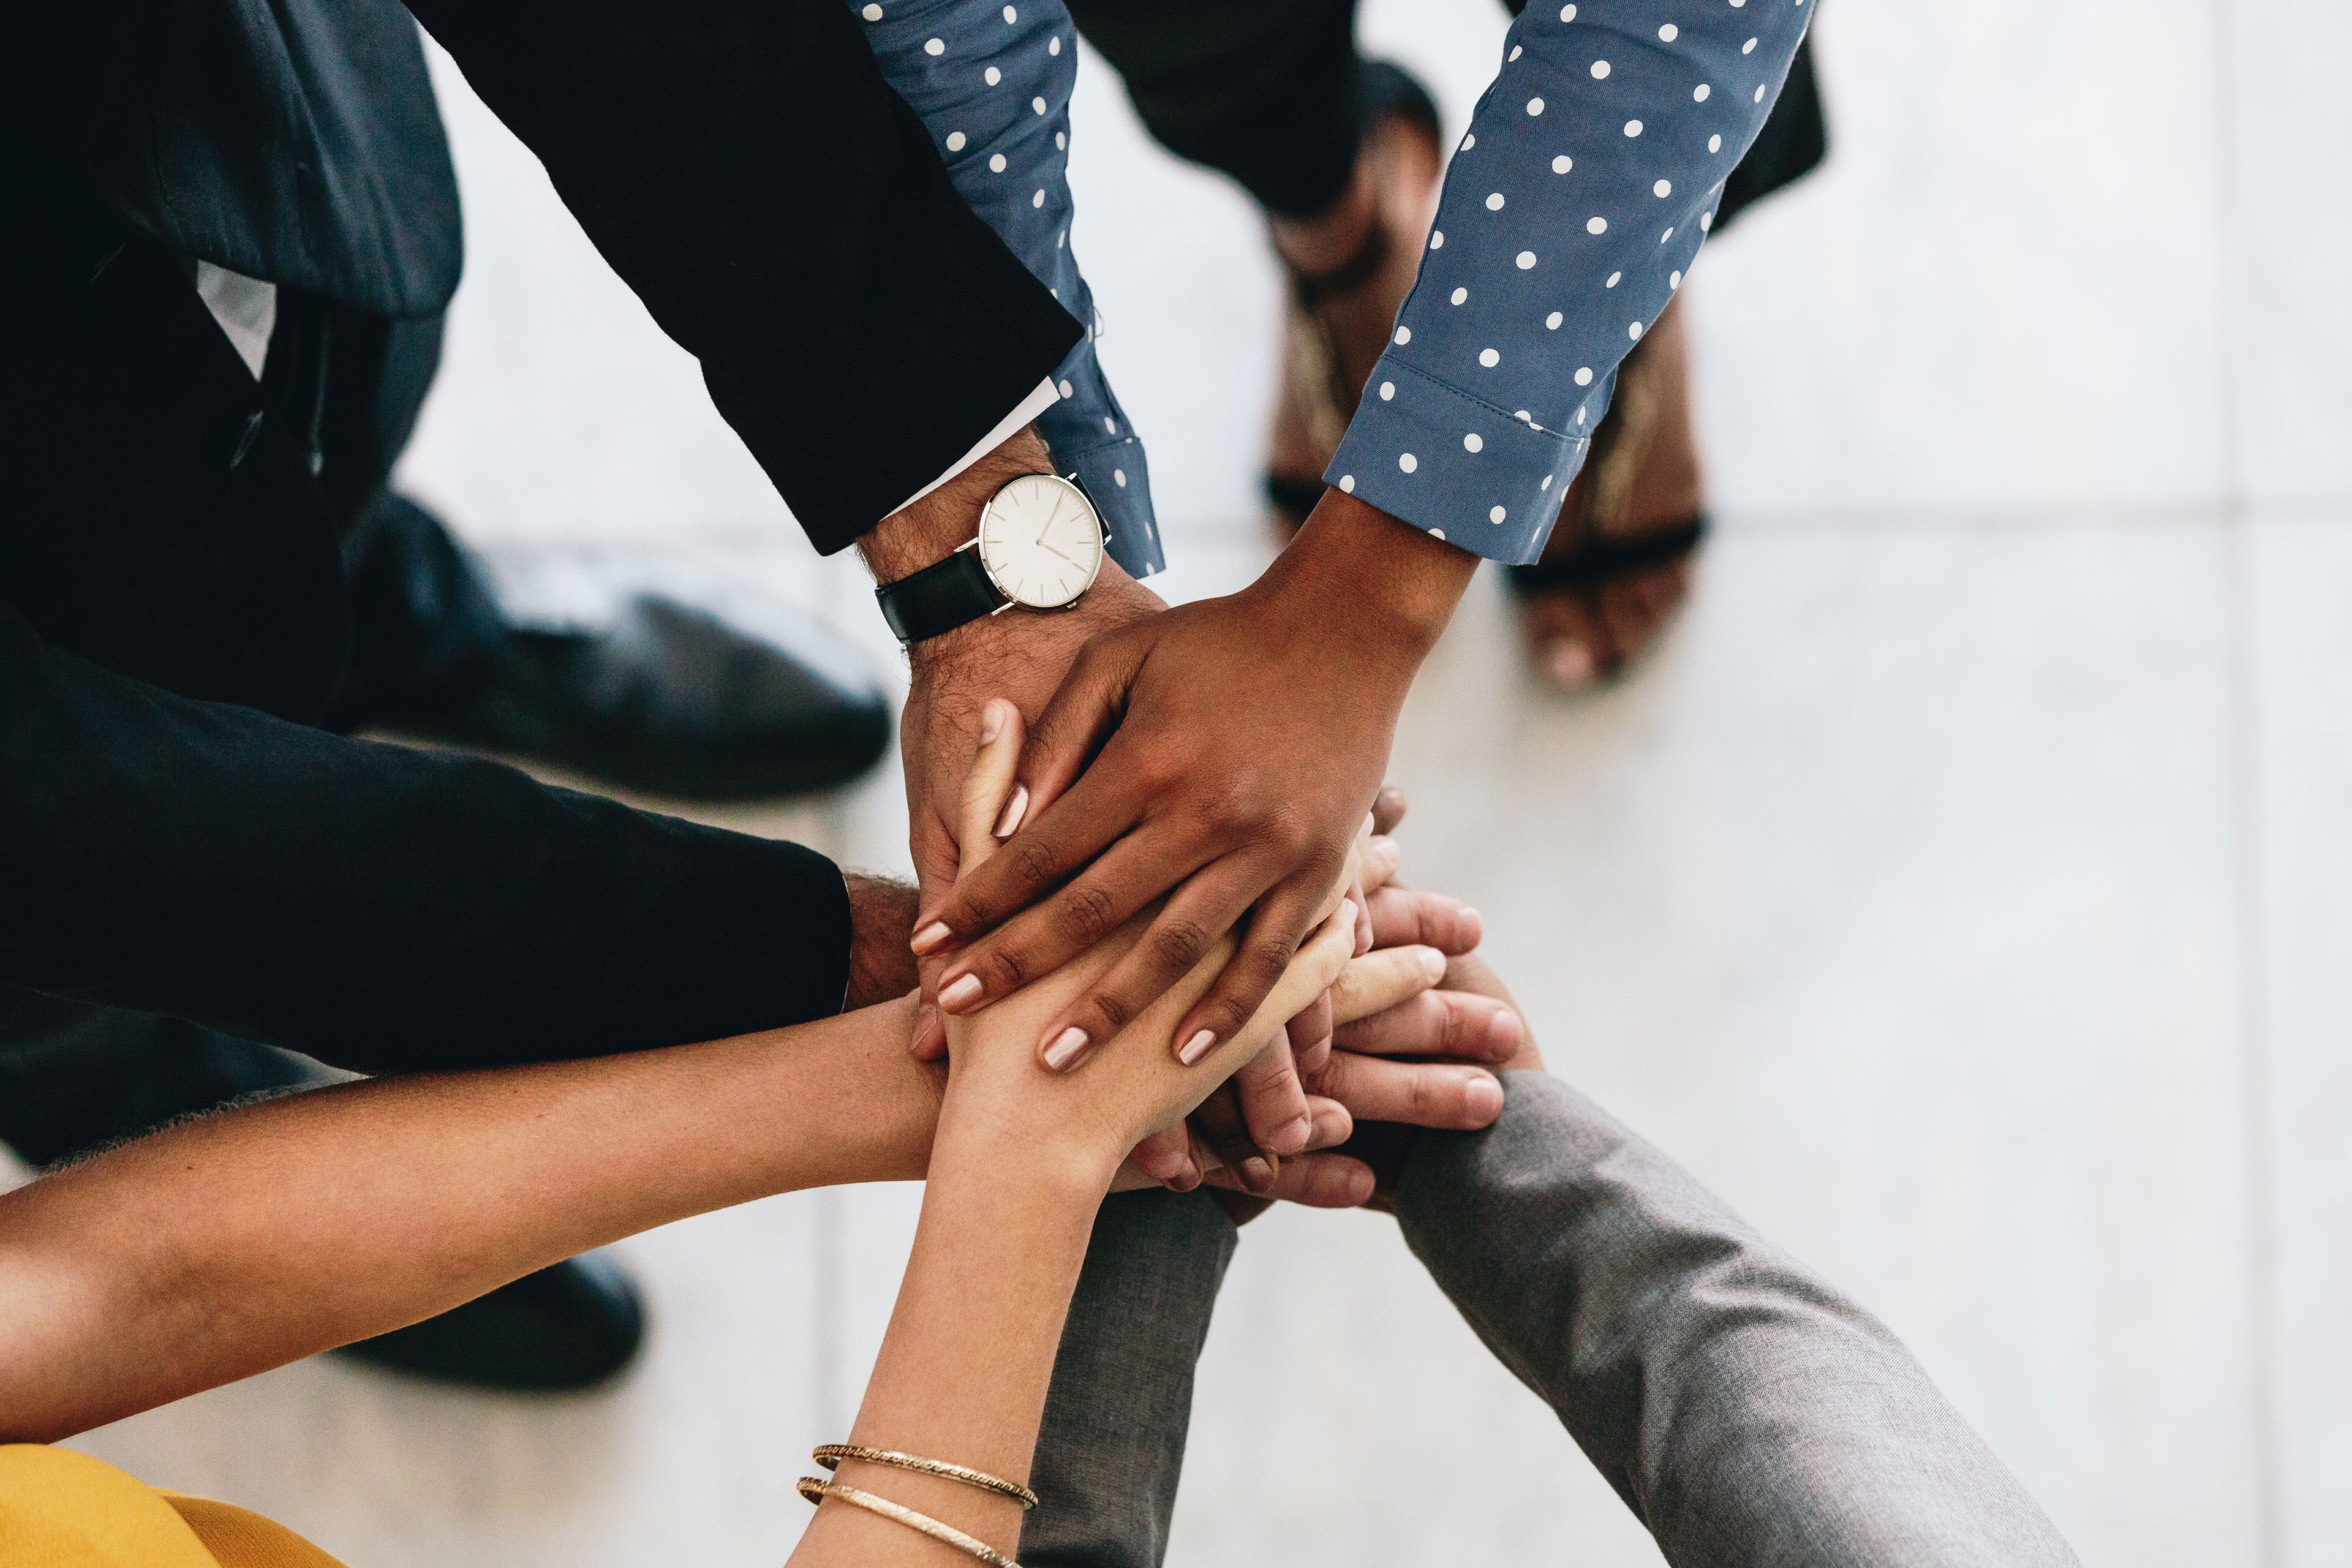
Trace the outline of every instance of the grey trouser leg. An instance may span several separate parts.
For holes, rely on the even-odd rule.
[[[1025,1568],[1159,1568],[1164,1554],[1187,1434],[1195,1370],[1219,1287],[1236,1244],[1236,1227],[1205,1191],[1179,1195],[1152,1190],[1108,1198],[1097,1217],[1057,1355],[1030,1481],[1042,1500],[1024,1523],[1018,1558]]]
[[[2075,1564],[2075,1556],[2042,1511],[1884,1325],[1759,1237],[1679,1166],[1560,1081],[1539,1072],[1507,1073],[1503,1116],[1483,1134],[1421,1133],[1400,1184],[1395,1207],[1408,1244],[1490,1349],[1549,1405],[1678,1568],[1845,1565],[1959,1568]]]

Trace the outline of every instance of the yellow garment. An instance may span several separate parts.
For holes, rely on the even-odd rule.
[[[341,1563],[296,1534],[256,1514],[234,1506],[153,1489],[96,1458],[68,1449],[35,1445],[0,1445],[0,1563],[8,1568],[344,1568]]]

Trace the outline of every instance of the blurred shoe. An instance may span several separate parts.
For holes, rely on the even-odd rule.
[[[629,791],[704,801],[758,799],[833,787],[861,776],[883,756],[890,736],[889,703],[880,685],[842,649],[804,630],[793,647],[747,633],[704,611],[650,595],[631,599],[610,625],[580,630],[532,630],[507,622],[480,571],[428,510],[386,491],[369,506],[347,551],[356,623],[352,672],[332,725],[344,730],[379,726],[429,740],[535,759]]]
[[[542,1269],[432,1319],[344,1347],[336,1354],[430,1380],[508,1391],[577,1391],[607,1382],[630,1365],[644,1340],[646,1316],[638,1291],[625,1272],[601,1254],[590,1253]]]
[[[1393,63],[1374,60],[1360,68],[1360,100],[1363,132],[1353,184],[1334,211],[1370,211],[1363,228],[1338,255],[1318,255],[1310,268],[1292,258],[1302,231],[1339,224],[1336,215],[1304,225],[1275,225],[1276,248],[1288,279],[1279,383],[1269,441],[1265,489],[1286,542],[1324,494],[1322,474],[1336,452],[1414,280],[1435,208],[1444,164],[1436,104],[1422,83]],[[1333,237],[1318,232],[1314,242],[1328,252]]]
[[[39,1168],[255,1093],[321,1084],[331,1076],[304,1058],[162,1016],[66,1001],[0,985],[0,1138],[26,1163]],[[613,1262],[592,1253],[529,1276],[438,1317],[343,1349],[337,1353],[413,1374],[487,1389],[525,1391],[578,1390],[606,1382],[628,1365],[643,1342],[646,1318],[637,1291]]]
[[[1563,498],[1561,511],[1538,564],[1510,569],[1532,666],[1539,677],[1564,691],[1582,691],[1612,680],[1657,639],[1688,592],[1693,557],[1706,533],[1701,477],[1689,403],[1686,342],[1679,300],[1671,302],[1620,367],[1610,408],[1595,431],[1585,464]]]
[[[594,632],[510,631],[507,653],[486,682],[457,700],[395,707],[381,721],[420,736],[541,760],[633,791],[705,801],[759,799],[828,788],[862,776],[882,757],[890,738],[889,707],[880,686],[827,673],[815,649],[793,652],[739,632],[709,613],[648,595],[629,602],[613,626]]]

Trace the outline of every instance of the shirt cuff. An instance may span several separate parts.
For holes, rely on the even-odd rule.
[[[1040,431],[1053,451],[1057,469],[1076,475],[1102,518],[1108,536],[1108,554],[1131,576],[1140,581],[1165,569],[1165,558],[1156,530],[1144,445],[1130,435],[1109,435],[1097,426],[1090,431],[1072,431],[1073,423],[1093,423],[1084,404],[1067,405],[1077,418],[1050,415],[1040,422]]]
[[[1059,397],[1053,377],[1046,377],[975,445],[934,479],[892,510],[901,510],[928,496],[1001,445],[1024,426],[1034,422],[1044,410],[1053,405]]]
[[[1517,565],[1538,560],[1567,489],[1585,459],[1589,438],[1539,426],[1528,416],[1506,411],[1399,361],[1391,350],[1376,365],[1368,393],[1323,479],[1380,510],[1480,556]]]

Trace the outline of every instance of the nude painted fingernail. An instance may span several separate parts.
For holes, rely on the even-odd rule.
[[[1074,1026],[1065,1028],[1044,1050],[1044,1060],[1049,1069],[1058,1072],[1069,1070],[1084,1054],[1088,1044],[1088,1037],[1084,1029]]]
[[[1213,1032],[1204,1029],[1197,1032],[1179,1049],[1178,1058],[1181,1064],[1189,1067],[1197,1063],[1213,1047],[1215,1037]]]
[[[1016,831],[1024,815],[1030,795],[1024,785],[1017,785],[1014,793],[1007,802],[993,830],[993,836],[1001,840],[1008,838]]]
[[[911,951],[919,956],[927,955],[952,938],[952,932],[943,922],[934,921],[917,931],[910,941]]]
[[[1272,1185],[1275,1174],[1273,1169],[1265,1160],[1254,1156],[1242,1162],[1237,1171],[1245,1186],[1255,1193],[1261,1193]]]
[[[1446,965],[1446,960],[1444,954],[1435,948],[1424,946],[1418,950],[1418,960],[1427,978],[1433,983],[1443,978]]]
[[[958,1013],[980,998],[984,988],[975,974],[966,973],[942,988],[940,997],[940,1005],[942,1010],[951,1014]]]
[[[992,700],[984,708],[982,723],[979,736],[980,743],[984,746],[994,742],[1003,731],[1004,721],[1003,703]]]
[[[1481,1073],[1465,1086],[1465,1110],[1482,1125],[1489,1123],[1500,1114],[1504,1101],[1504,1092],[1498,1082],[1490,1076]]]

